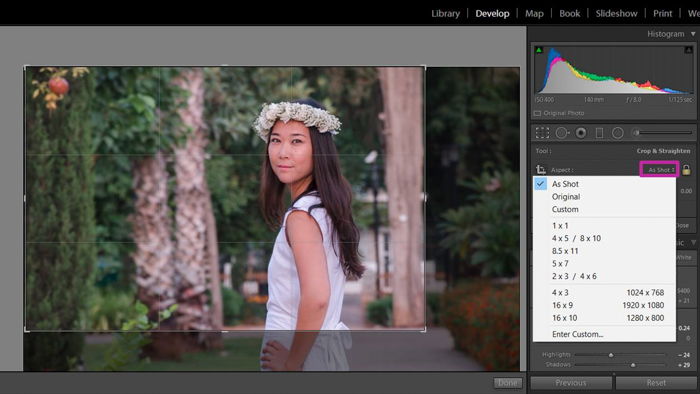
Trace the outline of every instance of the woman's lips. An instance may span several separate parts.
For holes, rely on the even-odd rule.
[[[293,166],[288,166],[278,165],[277,167],[282,170],[291,169],[292,167]]]

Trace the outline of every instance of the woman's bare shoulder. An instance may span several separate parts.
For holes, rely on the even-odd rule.
[[[288,215],[286,223],[286,233],[288,242],[292,245],[294,242],[298,242],[302,243],[306,242],[323,241],[322,231],[321,230],[318,222],[309,212],[302,210],[294,210]]]

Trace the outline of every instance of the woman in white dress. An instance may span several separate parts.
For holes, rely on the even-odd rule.
[[[349,370],[344,350],[352,346],[348,329],[340,320],[345,279],[360,279],[364,271],[358,252],[359,232],[352,218],[350,185],[341,174],[337,151],[332,137],[340,128],[340,121],[314,100],[306,99],[293,102],[283,102],[264,106],[255,124],[258,134],[267,143],[266,156],[262,166],[260,199],[263,215],[272,228],[279,229],[268,269],[268,298],[265,331],[260,356],[261,370]],[[286,188],[290,191],[292,203],[287,210],[283,205],[283,195]]]

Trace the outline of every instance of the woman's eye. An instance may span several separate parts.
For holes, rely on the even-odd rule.
[[[303,141],[299,139],[295,139],[291,142],[296,143],[302,143]]]
[[[270,141],[273,142],[279,142],[279,139],[275,138],[274,138]]]

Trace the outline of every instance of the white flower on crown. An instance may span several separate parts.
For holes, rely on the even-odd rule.
[[[255,121],[253,125],[260,138],[266,141],[271,128],[278,119],[286,123],[290,120],[296,120],[302,122],[308,127],[316,126],[321,133],[328,132],[335,136],[342,125],[337,117],[322,109],[313,107],[307,104],[286,102],[279,102],[281,103],[264,104],[259,116]]]

